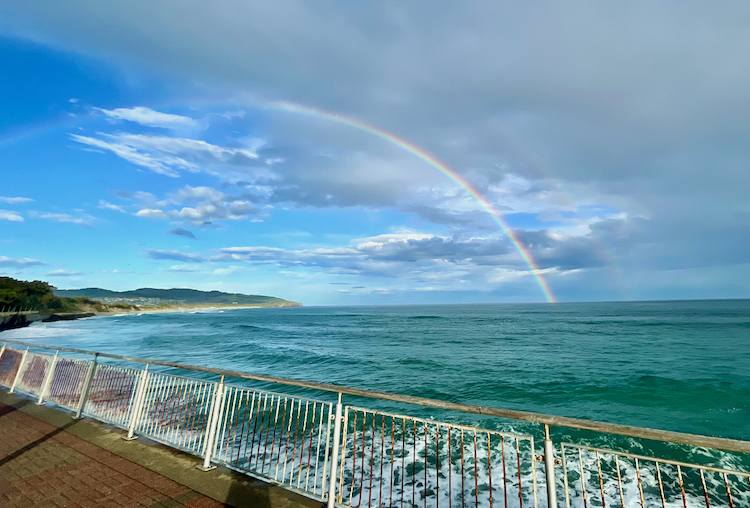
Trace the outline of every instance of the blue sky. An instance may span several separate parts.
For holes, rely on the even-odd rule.
[[[674,10],[645,3],[605,8],[576,3],[563,13],[556,4],[540,4],[541,12],[513,5],[473,2],[428,9],[428,5],[277,2],[272,5],[220,0],[209,5],[190,2],[133,2],[118,6],[75,0],[64,9],[31,2],[0,6],[0,152],[0,272],[17,278],[47,280],[60,288],[99,287],[122,290],[144,287],[182,287],[273,295],[309,304],[357,304],[546,301],[537,278],[544,277],[558,301],[749,297],[750,255],[750,141],[750,71],[744,59],[750,40],[738,19],[748,10],[741,2],[707,10],[699,4]],[[489,214],[462,187],[409,150],[348,124],[338,114],[381,130],[433,155],[471,185],[510,226],[539,268],[534,271]]]

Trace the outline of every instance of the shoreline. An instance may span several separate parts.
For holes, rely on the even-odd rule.
[[[79,312],[34,314],[33,317],[24,314],[3,316],[0,322],[0,332],[7,330],[27,327],[36,322],[47,322],[68,321],[98,317],[108,317],[165,313],[196,313],[202,311],[219,311],[243,309],[270,308],[286,308],[303,307],[294,301],[289,304],[283,305],[243,304],[220,304],[214,305],[206,304],[171,306],[148,307],[133,309],[109,309],[105,311],[97,310],[92,306],[82,306]]]
[[[289,308],[302,307],[302,304],[278,305],[270,305],[246,304],[228,305],[220,304],[215,306],[203,304],[196,305],[153,307],[147,307],[130,310],[123,310],[121,309],[103,312],[93,312],[97,316],[114,316],[147,314],[158,313],[203,311],[208,310],[225,310],[246,309],[269,308]]]

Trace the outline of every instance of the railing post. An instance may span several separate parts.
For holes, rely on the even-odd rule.
[[[204,448],[204,461],[202,465],[197,466],[197,468],[203,471],[207,471],[217,468],[210,463],[214,447],[214,440],[218,423],[220,416],[220,407],[224,392],[224,377],[223,374],[214,394],[210,411],[210,417],[208,431],[208,436]]]
[[[342,394],[338,392],[338,397],[334,422],[334,426],[333,447],[331,459],[331,468],[327,505],[328,508],[333,508],[335,504],[336,494],[336,488],[338,459],[338,455],[340,444],[340,440],[342,416]]]
[[[52,360],[49,371],[45,377],[44,381],[40,390],[39,398],[36,404],[38,405],[42,405],[51,385],[58,360],[59,350],[57,350]]]
[[[29,348],[27,347],[23,354],[16,374],[13,382],[9,391],[9,393],[14,393],[16,386],[20,379],[22,374],[23,368],[27,358],[28,354]]]
[[[2,348],[0,350],[0,358],[2,358],[2,354],[3,355],[6,348],[7,343],[3,343]]]
[[[149,377],[148,369],[150,364],[146,364],[145,368],[141,374],[135,396],[134,403],[130,417],[127,436],[123,438],[127,441],[138,439],[138,436],[133,436],[141,414],[145,398],[147,385]]]
[[[549,425],[545,423],[544,456],[547,490],[548,508],[557,508],[556,486],[555,475],[555,469],[554,446],[552,441],[550,438]]]
[[[88,398],[95,371],[97,367],[97,363],[98,353],[95,353],[94,358],[90,365],[86,376],[76,412],[75,419],[81,418],[81,415]]]

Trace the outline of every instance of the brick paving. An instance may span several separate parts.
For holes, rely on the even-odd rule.
[[[13,407],[0,402],[0,506],[12,508],[29,507],[48,508],[171,507],[212,508],[228,506],[203,495],[183,485],[88,442],[65,430],[65,426],[58,428]]]

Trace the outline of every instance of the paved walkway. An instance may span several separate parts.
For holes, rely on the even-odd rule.
[[[199,459],[140,439],[134,442],[122,441],[122,431],[110,429],[95,422],[71,419],[67,414],[50,408],[35,406],[32,402],[9,395],[3,391],[0,395],[0,507],[69,507],[73,508],[116,507],[178,507],[211,508],[226,506],[252,506],[274,508],[318,508],[321,504],[276,487],[221,469],[205,473],[196,470]]]

